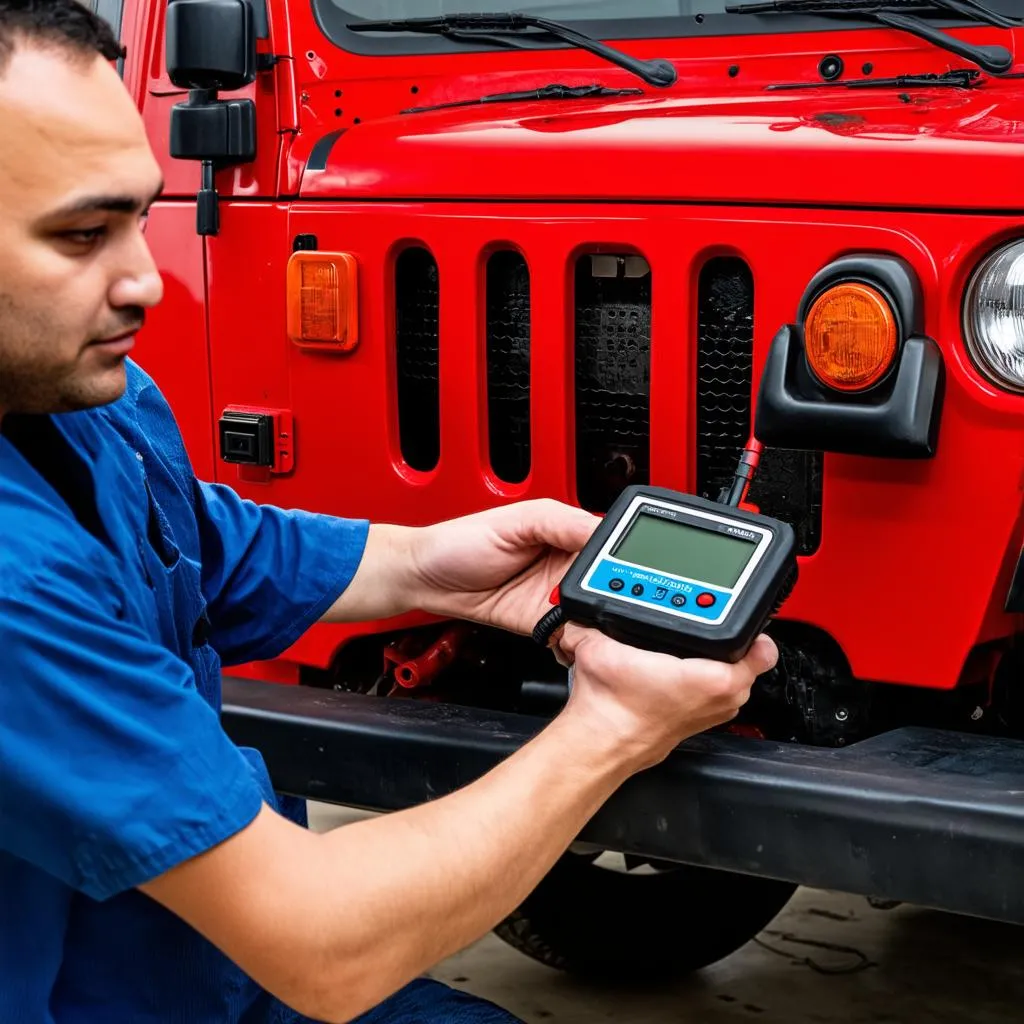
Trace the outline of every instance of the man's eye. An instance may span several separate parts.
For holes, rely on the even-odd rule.
[[[94,244],[105,235],[107,230],[105,226],[100,227],[63,232],[62,237],[73,244],[88,245]]]

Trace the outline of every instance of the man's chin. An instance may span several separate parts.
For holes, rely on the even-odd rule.
[[[62,408],[58,411],[67,412],[83,411],[112,404],[122,398],[127,386],[126,357],[122,356],[102,371],[91,373],[88,378],[67,383],[71,385],[62,389],[61,402]]]

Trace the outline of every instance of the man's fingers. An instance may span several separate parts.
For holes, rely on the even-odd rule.
[[[776,666],[779,656],[779,651],[774,641],[763,633],[755,641],[745,659],[750,666],[756,677],[771,670]]]
[[[550,547],[570,553],[578,552],[588,541],[601,521],[599,517],[579,508],[550,499],[537,499],[506,507],[505,511],[514,513],[510,521],[520,540],[531,546]]]
[[[779,653],[774,641],[763,633],[756,639],[744,659],[735,665],[701,659],[686,660],[686,670],[689,674],[695,671],[709,672],[726,683],[732,680],[734,673],[740,674],[751,673],[756,677],[774,668],[778,661]],[[594,630],[578,626],[570,622],[561,627],[555,635],[558,650],[569,659],[574,658],[581,643],[586,641],[594,642],[598,637],[617,647],[623,647]],[[628,652],[629,656],[649,657],[658,660],[650,662],[652,669],[666,670],[670,662],[674,662],[673,669],[678,672],[683,666],[683,661],[670,656],[637,651],[630,648],[623,648],[623,653]]]

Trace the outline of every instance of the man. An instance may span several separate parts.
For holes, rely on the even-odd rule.
[[[527,503],[420,530],[261,508],[194,479],[169,410],[154,383],[127,359],[133,335],[161,296],[161,279],[143,239],[146,210],[160,189],[160,174],[134,107],[109,62],[118,50],[107,29],[74,0],[0,0],[0,643],[0,1018],[6,1023],[144,1022],[259,1024],[290,1021],[511,1021],[500,1009],[417,978],[431,966],[483,935],[528,894],[599,806],[631,774],[660,760],[683,738],[732,718],[777,652],[763,637],[739,666],[679,660],[628,649],[597,633],[569,627],[558,640],[559,656],[576,667],[570,704],[540,736],[480,781],[436,803],[317,835],[302,827],[301,810],[276,799],[259,754],[232,746],[218,722],[220,665],[275,656],[312,624],[384,617],[417,608],[526,633],[546,608],[546,596],[595,526],[591,515],[553,502]]]

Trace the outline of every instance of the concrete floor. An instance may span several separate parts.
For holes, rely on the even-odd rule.
[[[733,1024],[737,1022],[776,1024],[1008,1024],[1024,1020],[1024,929],[903,906],[879,911],[859,897],[801,889],[788,906],[755,941],[720,963],[682,982],[657,990],[627,991],[581,983],[531,960],[490,935],[431,972],[440,980],[501,1004],[530,1024],[591,1024],[598,1021],[631,1024]],[[359,815],[339,808],[313,805],[310,822],[315,829],[332,828]]]

